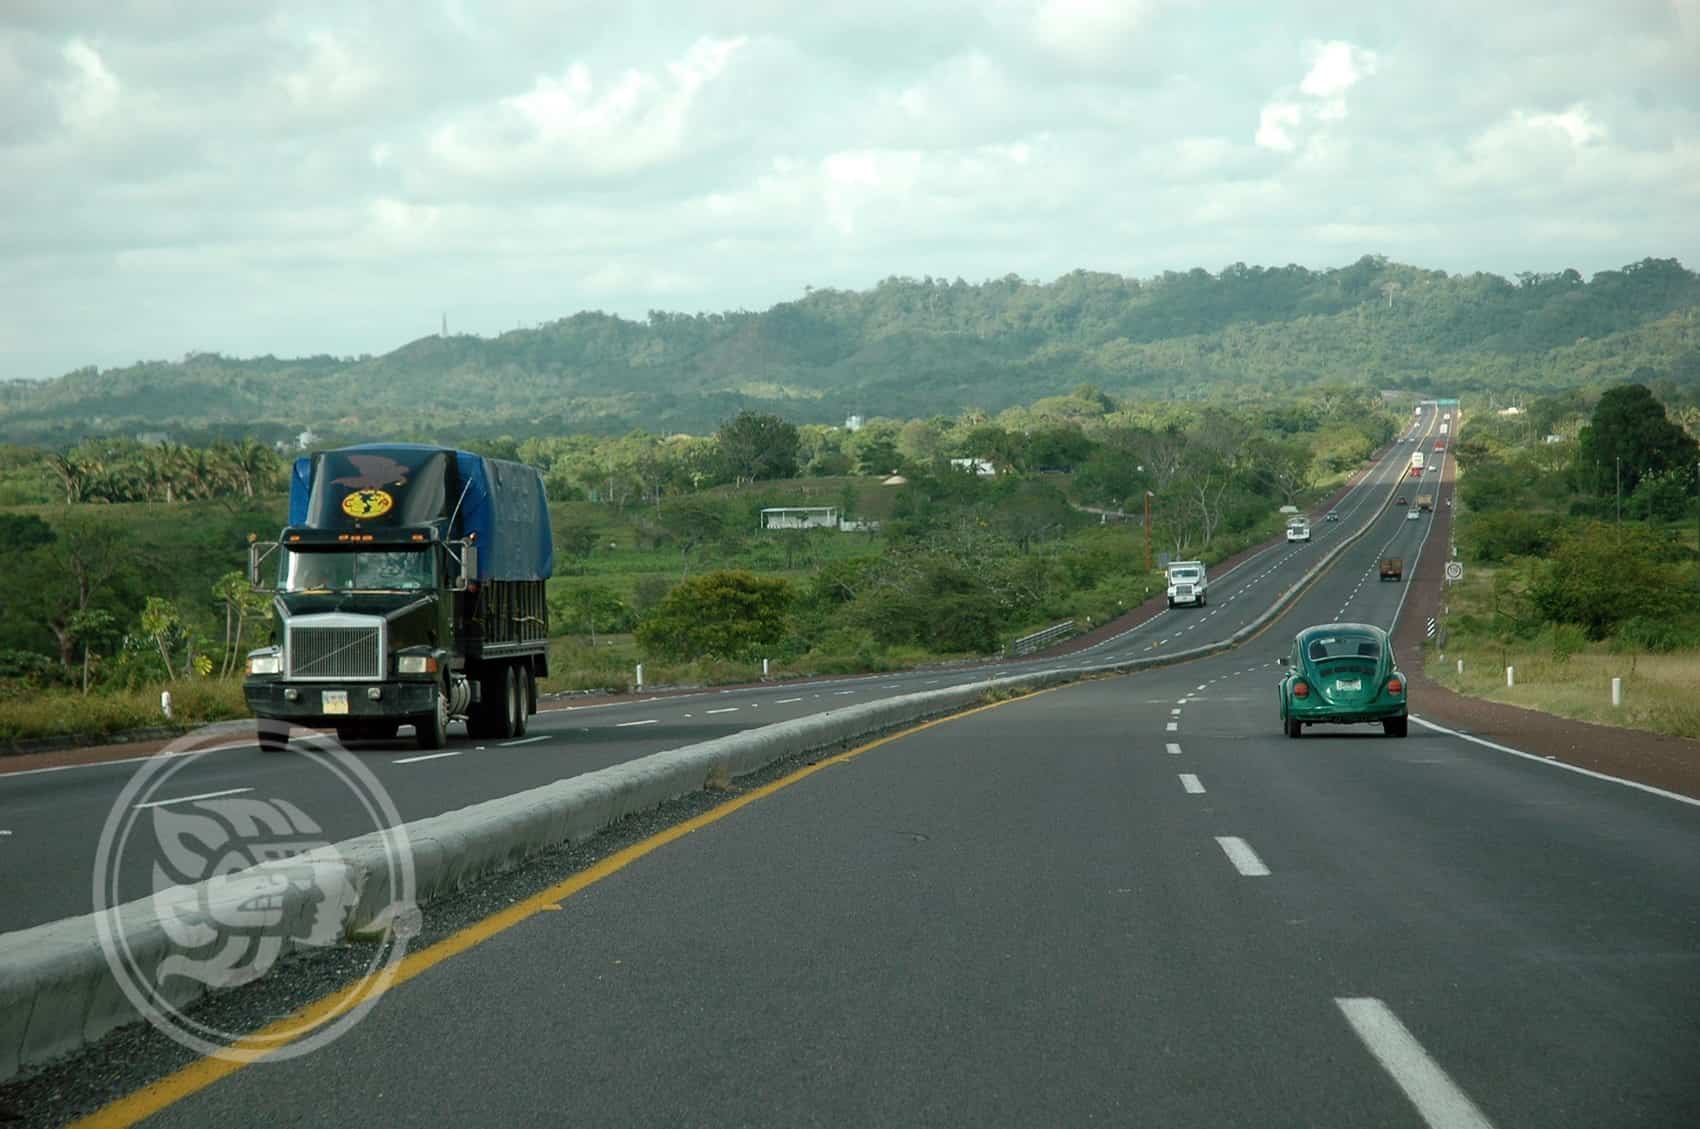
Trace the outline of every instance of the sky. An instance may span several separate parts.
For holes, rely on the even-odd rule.
[[[886,276],[1051,279],[1080,267],[1137,276],[1229,264],[1343,266],[1368,253],[1448,272],[1611,269],[1650,256],[1700,261],[1700,0],[1351,1],[1069,0],[695,0],[679,4],[441,0],[280,4],[258,0],[6,0],[0,7],[0,381],[212,351],[236,356],[382,353],[439,329],[491,335],[592,308],[642,319],[649,310],[762,309],[816,287],[867,288]]]

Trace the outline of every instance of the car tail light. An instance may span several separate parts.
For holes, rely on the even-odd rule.
[[[1404,688],[1402,682],[1399,678],[1395,677],[1388,680],[1387,687],[1388,692],[1395,695],[1401,694]]]
[[[1302,680],[1297,680],[1293,686],[1293,692],[1295,697],[1300,698],[1307,698],[1310,690],[1308,683]]]

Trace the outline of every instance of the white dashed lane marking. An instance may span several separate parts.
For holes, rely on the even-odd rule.
[[[658,723],[659,719],[646,719],[619,723],[614,727],[631,727],[652,725]]]
[[[1196,774],[1182,773],[1179,778],[1184,791],[1189,794],[1203,794],[1205,789]]]
[[[1242,838],[1233,836],[1216,836],[1215,839],[1234,867],[1244,877],[1260,877],[1270,875],[1270,871],[1252,849]]]

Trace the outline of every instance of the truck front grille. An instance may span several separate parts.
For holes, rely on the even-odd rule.
[[[288,634],[289,677],[315,679],[381,679],[384,674],[381,629],[375,624],[371,626],[327,626],[291,625]]]

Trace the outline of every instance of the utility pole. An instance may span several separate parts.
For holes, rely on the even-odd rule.
[[[1144,522],[1145,544],[1145,568],[1148,574],[1152,570],[1151,547],[1151,530],[1150,501],[1152,494],[1148,489],[1144,493]]]

